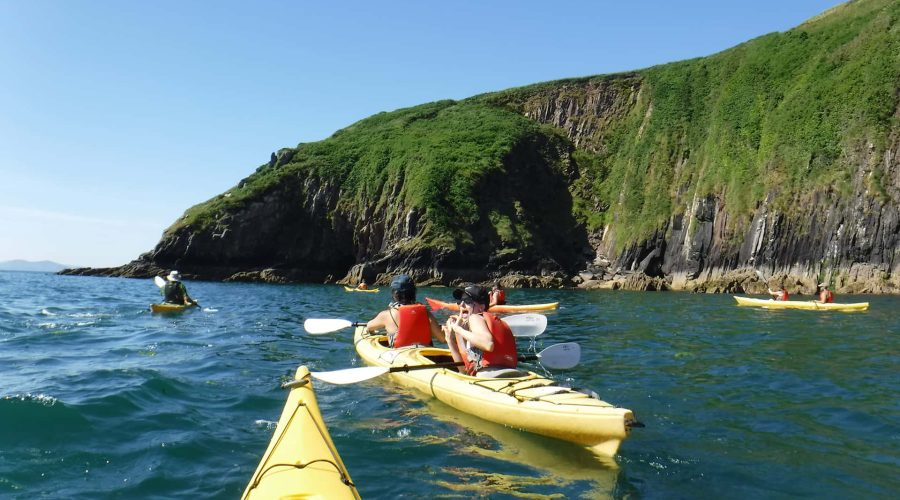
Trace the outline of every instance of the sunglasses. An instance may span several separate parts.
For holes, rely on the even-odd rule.
[[[468,305],[479,303],[473,296],[466,292],[464,292],[462,297],[459,300],[460,303],[470,304]]]

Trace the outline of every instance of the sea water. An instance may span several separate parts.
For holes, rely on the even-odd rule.
[[[491,424],[389,383],[385,378],[342,387],[315,383],[320,405],[337,447],[363,498],[602,498],[606,497],[691,498],[814,497],[895,498],[900,492],[900,296],[837,296],[837,301],[870,301],[870,310],[861,314],[739,308],[728,295],[510,289],[509,303],[561,302],[559,310],[548,313],[549,326],[532,347],[522,341],[521,351],[574,340],[582,345],[582,360],[576,368],[551,374],[563,383],[595,391],[606,401],[632,410],[647,427],[635,429],[614,460],[601,460],[579,446]],[[61,276],[39,273],[0,272],[0,498],[239,498],[271,437],[287,394],[279,386],[303,363],[315,372],[361,365],[352,345],[350,329],[323,336],[310,336],[301,329],[304,318],[368,319],[389,302],[389,293],[348,293],[336,285],[285,285],[185,282],[202,307],[179,315],[152,314],[147,306],[161,297],[151,280]],[[450,288],[424,288],[418,295],[449,300]]]

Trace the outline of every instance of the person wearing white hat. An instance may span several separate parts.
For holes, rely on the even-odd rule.
[[[182,282],[180,273],[176,270],[172,270],[166,278],[167,281],[162,291],[165,298],[164,302],[174,304],[195,305],[198,303],[188,295],[186,288]]]
[[[817,285],[817,291],[819,298],[816,302],[825,303],[830,303],[834,301],[834,296],[833,292],[828,289],[827,284],[823,282]]]

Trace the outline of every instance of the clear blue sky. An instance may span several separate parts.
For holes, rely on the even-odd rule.
[[[100,267],[122,265],[155,246],[165,228],[191,206],[227,190],[266,161],[273,150],[326,138],[334,131],[377,112],[556,79],[624,71],[715,53],[765,33],[786,30],[839,3],[835,0],[675,1],[384,1],[188,1],[0,0],[0,259],[52,260],[69,265]]]

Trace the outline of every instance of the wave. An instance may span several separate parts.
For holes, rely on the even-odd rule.
[[[18,394],[0,397],[0,449],[21,448],[30,446],[37,447],[44,447],[62,439],[71,440],[81,439],[85,435],[92,432],[92,426],[77,408],[64,404],[52,396],[43,394]]]

